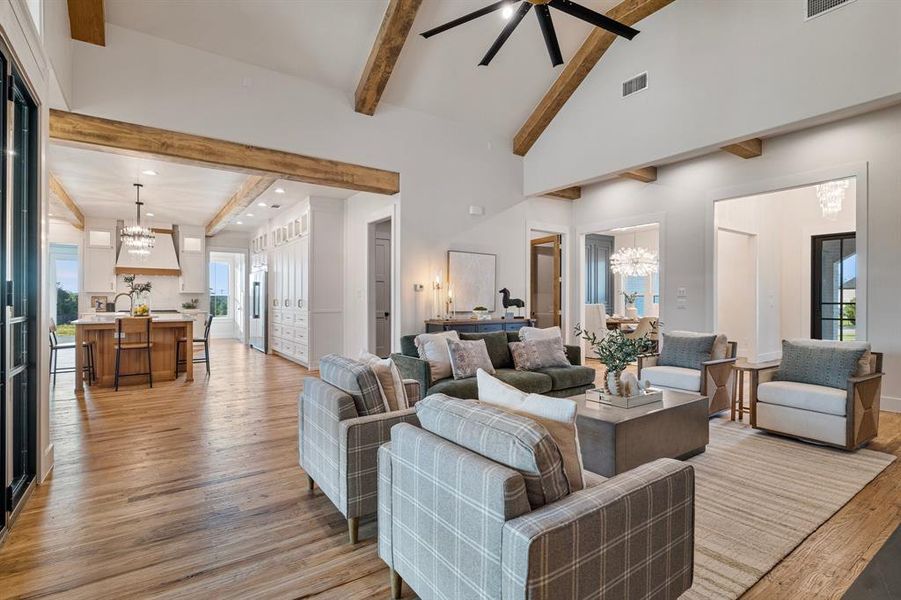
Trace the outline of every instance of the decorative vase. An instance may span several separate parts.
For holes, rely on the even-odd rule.
[[[477,309],[473,309],[472,312],[476,319],[480,320],[484,320],[489,318],[491,313],[486,309],[481,310]]]
[[[637,309],[634,305],[631,305],[626,307],[626,316],[631,319],[636,319],[638,318]]]
[[[605,392],[611,395],[622,396],[621,383],[620,377],[621,373],[619,372],[606,371],[604,379],[605,387]]]
[[[150,292],[136,292],[133,296],[133,301],[132,316],[138,317],[150,315]]]

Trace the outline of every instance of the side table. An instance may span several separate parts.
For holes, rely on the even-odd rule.
[[[740,359],[733,364],[733,369],[737,371],[735,379],[735,388],[733,391],[730,415],[730,420],[736,420],[736,414],[739,421],[743,421],[743,415],[752,413],[750,404],[746,407],[744,403],[744,395],[745,373],[748,373],[750,378],[750,393],[752,398],[756,393],[760,371],[776,367],[780,364],[779,360],[756,363],[749,362],[745,359]]]

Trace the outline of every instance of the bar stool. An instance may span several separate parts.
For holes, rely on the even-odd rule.
[[[211,326],[214,317],[211,313],[207,319],[205,324],[203,338],[193,338],[193,343],[204,343],[204,355],[201,357],[194,357],[193,363],[205,362],[206,366],[206,370],[208,375],[210,374],[209,349],[209,338]],[[184,337],[177,340],[176,347],[176,359],[175,376],[178,376],[179,367],[186,364],[186,359],[179,358],[182,345],[187,343],[187,339]]]
[[[76,369],[74,366],[59,368],[58,363],[59,357],[57,351],[67,349],[76,349],[76,343],[59,343],[57,335],[57,327],[54,319],[50,319],[49,333],[50,351],[50,373],[53,377],[53,386],[55,387],[58,373],[74,373]],[[85,363],[83,370],[87,375],[89,384],[96,382],[96,373],[94,359],[94,349],[95,343],[92,341],[87,341],[82,343],[85,353]]]
[[[117,319],[115,380],[115,390],[118,391],[120,377],[144,375],[149,375],[149,386],[153,388],[152,373],[152,351],[153,343],[151,339],[151,317],[124,317]],[[148,367],[148,372],[120,373],[121,352],[126,351],[134,351],[134,350],[146,352]],[[128,341],[128,335],[138,335],[138,340]]]

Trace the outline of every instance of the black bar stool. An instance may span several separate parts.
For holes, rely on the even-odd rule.
[[[75,349],[77,344],[73,343],[59,343],[57,335],[57,327],[54,319],[51,319],[49,329],[50,355],[50,373],[53,377],[53,386],[55,387],[58,373],[74,373],[76,369],[74,366],[70,367],[59,367],[58,362],[59,358],[58,354],[58,350]],[[85,353],[85,363],[82,370],[87,374],[88,384],[96,382],[96,373],[94,359],[94,341],[81,343]]]
[[[194,356],[193,363],[205,363],[207,374],[210,375],[209,346],[209,338],[212,321],[214,317],[211,313],[207,319],[205,324],[203,338],[193,338],[193,343],[203,343],[204,347],[204,355],[201,357]],[[187,339],[183,337],[177,340],[176,349],[176,360],[175,375],[177,379],[180,366],[186,365],[188,360],[180,358],[182,345],[187,343]]]
[[[152,373],[152,349],[153,343],[151,337],[151,317],[125,317],[116,319],[117,325],[115,380],[115,391],[119,390],[119,377],[145,375],[149,375],[149,386],[153,388]],[[148,372],[120,373],[120,360],[122,351],[134,351],[132,350],[145,351],[148,367]],[[133,337],[129,340],[129,335],[138,336],[137,341]]]

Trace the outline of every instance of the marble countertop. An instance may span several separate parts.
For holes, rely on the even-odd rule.
[[[71,323],[76,325],[81,325],[103,323],[114,323],[116,319],[129,316],[127,312],[119,312],[115,313],[98,313],[90,317],[77,319]],[[169,313],[155,314],[151,313],[151,318],[153,322],[185,322],[194,320],[192,316],[179,313]]]

